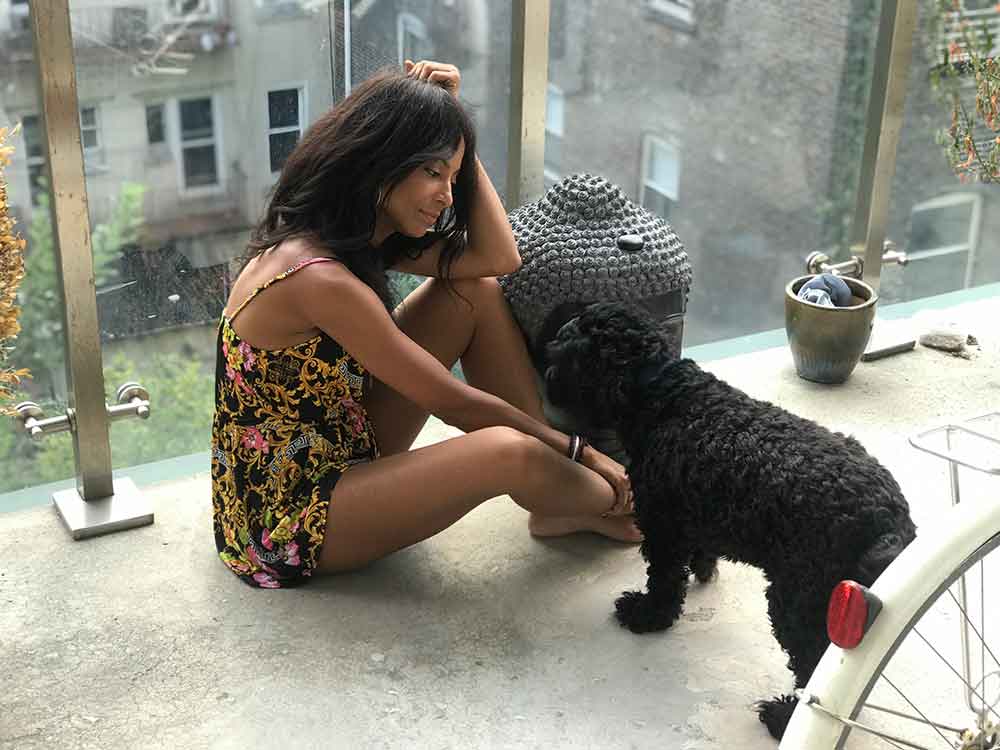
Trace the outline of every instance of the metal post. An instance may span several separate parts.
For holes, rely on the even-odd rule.
[[[508,210],[540,197],[544,189],[544,161],[546,98],[548,75],[549,0],[513,0],[512,7],[510,114],[509,119],[507,184],[505,193],[506,205]]]
[[[90,231],[68,0],[53,0],[45,3],[33,3],[30,12],[44,122],[44,136],[52,195],[51,208],[54,245],[62,288],[67,377],[71,385],[69,413],[76,461],[77,488],[57,493],[52,498],[75,539],[153,522],[153,517],[130,479],[112,480],[107,408],[105,398]]]
[[[875,60],[866,121],[866,134],[856,206],[851,236],[851,254],[860,254],[863,247],[864,264],[862,280],[878,291],[892,182],[895,172],[896,150],[901,130],[918,4],[912,0],[883,0],[875,51]]]
[[[343,5],[343,9],[344,29],[343,33],[344,41],[344,77],[345,97],[351,93],[352,85],[352,52],[351,47],[352,43],[351,32],[351,5],[350,0],[344,0]]]

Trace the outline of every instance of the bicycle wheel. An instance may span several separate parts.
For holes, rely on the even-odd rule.
[[[781,750],[806,750],[887,748],[961,748],[965,750],[1000,748],[1000,713],[1000,588],[986,581],[1000,581],[1000,552],[992,554],[1000,544],[1000,503],[970,502],[954,507],[942,521],[921,530],[917,538],[884,572],[870,589],[884,605],[859,647],[849,651],[830,645],[806,687],[780,746]],[[955,590],[964,580],[968,596],[965,608],[959,607]],[[970,635],[967,664],[963,665],[961,627]],[[967,666],[971,679],[964,679]]]

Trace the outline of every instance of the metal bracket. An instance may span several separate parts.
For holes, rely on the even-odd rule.
[[[61,517],[74,539],[80,539],[153,523],[154,517],[151,506],[130,478],[112,478],[113,493],[108,496],[84,500],[79,487],[53,493],[53,501]],[[37,441],[50,434],[76,431],[75,409],[69,408],[64,414],[46,418],[43,410],[36,402],[27,401],[17,404],[15,420],[31,439]],[[150,418],[149,392],[138,383],[129,382],[121,385],[116,392],[117,405],[105,405],[108,422],[115,421],[128,417]]]
[[[807,272],[813,274],[829,273],[861,279],[864,272],[864,258],[857,255],[852,255],[849,260],[834,264],[828,255],[820,251],[813,251],[806,257],[806,264]],[[905,266],[909,261],[906,253],[898,250],[892,240],[886,239],[883,243],[882,265],[893,263]]]

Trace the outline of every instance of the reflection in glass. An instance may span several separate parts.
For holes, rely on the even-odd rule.
[[[964,181],[954,174],[943,147],[952,121],[948,87],[935,84],[935,75],[949,43],[963,39],[957,25],[963,18],[941,12],[938,3],[923,2],[914,41],[912,64],[892,190],[888,234],[908,256],[910,262],[904,266],[884,266],[880,292],[883,302],[911,301],[1000,281],[1000,193],[997,185]],[[1000,31],[1000,11],[996,3],[962,1],[964,19],[980,28],[985,25],[994,36]],[[960,97],[975,112],[973,80],[965,80],[959,84]],[[995,135],[983,126],[974,135],[984,153],[991,147]]]
[[[26,400],[37,402],[47,417],[65,414],[68,405],[64,368],[64,337],[52,229],[49,217],[50,202],[40,104],[37,97],[33,47],[26,2],[14,2],[0,24],[0,128],[22,123],[20,134],[7,140],[14,149],[12,163],[6,169],[9,215],[17,222],[14,229],[25,238],[25,276],[18,289],[20,331],[8,356],[7,364],[14,369],[28,368],[32,376],[23,380],[9,407]],[[13,420],[3,418],[0,422],[0,496],[13,491],[29,488],[74,476],[70,433],[58,433],[36,442],[15,431]],[[24,505],[15,498],[12,504],[0,498],[0,512]]]
[[[780,11],[763,13],[758,4],[663,0],[624,1],[551,0],[549,104],[557,103],[563,123],[562,132],[546,128],[546,175],[597,174],[620,186],[632,200],[669,221],[690,254],[694,273],[683,340],[687,346],[783,327],[784,284],[805,272],[804,258],[818,248],[835,257],[846,251],[855,204],[879,3],[805,2],[782,4]],[[549,147],[558,144],[558,156],[550,158]]]
[[[86,172],[107,401],[122,382],[137,380],[151,393],[151,419],[116,421],[111,427],[112,457],[115,468],[180,456],[206,468],[212,410],[216,328],[232,277],[238,272],[250,229],[257,221],[283,162],[308,125],[345,93],[346,80],[359,81],[385,64],[398,65],[400,56],[433,57],[458,64],[463,74],[462,94],[479,126],[480,155],[498,187],[505,182],[510,3],[479,0],[353,1],[345,22],[344,3],[307,0],[255,0],[249,3],[212,0],[131,0],[127,4],[90,0],[70,0]],[[47,209],[43,151],[28,26],[0,26],[1,115],[24,122],[28,148],[19,143],[11,192],[17,210],[32,233],[28,253],[30,302],[24,352],[36,373],[28,394],[35,401],[65,399],[59,302]],[[23,481],[44,481],[73,475],[73,458],[68,435],[49,437],[36,445],[17,435],[0,433],[0,493]],[[417,281],[411,277],[396,280],[402,293]],[[351,47],[344,49],[345,23],[351,25]],[[17,477],[2,474],[17,465]]]

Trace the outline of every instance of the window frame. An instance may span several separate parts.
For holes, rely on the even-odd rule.
[[[144,103],[144,114],[147,138],[147,148],[161,148],[170,143],[170,130],[168,127],[168,101],[153,101]],[[153,141],[149,140],[149,110],[152,108],[159,108],[161,112],[161,126],[163,133],[163,139],[159,141]]]
[[[548,81],[546,91],[545,137],[547,141],[549,137],[559,139],[561,156],[563,142],[565,137],[565,92],[561,87]],[[545,184],[554,184],[562,180],[562,164],[547,161],[543,155],[543,177]],[[558,99],[559,105],[559,117],[555,118],[553,114],[554,108],[550,105]],[[545,155],[549,155],[549,150],[545,148]],[[553,125],[557,127],[549,127]]]
[[[181,197],[186,198],[221,194],[225,189],[226,177],[222,168],[223,141],[224,131],[221,122],[221,109],[219,95],[214,93],[195,94],[190,92],[184,96],[170,98],[170,105],[167,109],[167,139],[176,164],[178,191]],[[184,169],[184,149],[202,147],[211,144],[215,145],[215,167],[217,179],[216,184],[188,187]],[[193,101],[201,99],[210,99],[212,110],[212,137],[195,139],[191,141],[184,141],[181,123],[181,101]]]
[[[682,164],[680,143],[678,138],[669,134],[649,133],[643,133],[641,137],[638,204],[646,210],[651,210],[645,207],[645,195],[647,186],[669,202],[671,208],[679,205],[680,179]],[[672,196],[650,180],[649,160],[654,152],[653,148],[654,144],[660,144],[676,153],[677,175],[676,196]]]
[[[79,107],[79,115],[81,135],[81,145],[86,162],[87,158],[95,158],[101,154],[103,147],[103,139],[101,133],[101,118],[100,109],[97,104],[81,104]],[[83,120],[83,114],[84,110],[92,110],[94,114],[94,125],[85,127]],[[85,130],[93,133],[97,144],[89,147],[85,144],[84,133]]]
[[[983,196],[977,193],[967,192],[954,192],[941,195],[913,205],[910,211],[910,226],[912,227],[913,217],[916,213],[951,207],[965,203],[972,203],[967,243],[947,245],[921,250],[907,250],[907,263],[917,262],[924,259],[954,254],[967,253],[963,288],[970,288],[974,271],[982,224]]]
[[[399,65],[403,65],[405,51],[404,34],[408,32],[411,33],[422,41],[430,44],[431,40],[425,22],[413,13],[406,11],[397,14],[396,23],[397,53]]]
[[[280,173],[281,167],[277,170],[271,169],[271,136],[291,132],[298,132],[297,143],[301,138],[305,129],[304,123],[308,121],[308,105],[307,84],[306,80],[285,84],[271,84],[266,88],[264,98],[264,116],[267,124],[265,150],[265,158],[272,178]],[[269,97],[270,93],[290,90],[296,90],[298,94],[298,124],[294,126],[287,126],[272,128],[270,122],[270,116]]]
[[[213,21],[219,19],[219,0],[198,0],[199,4],[206,9],[190,13],[192,22],[198,22]],[[165,0],[163,7],[164,17],[168,23],[176,23],[183,22],[189,15],[175,11],[173,6],[178,3],[182,3],[186,0]]]
[[[694,0],[642,0],[641,6],[646,15],[683,30],[690,31],[696,27]]]
[[[44,127],[41,115],[35,114],[26,114],[19,117],[22,125],[22,137],[25,142],[25,155],[26,175],[28,183],[29,202],[32,208],[36,207],[40,204],[37,198],[39,194],[31,175],[33,167],[41,167],[44,174],[46,160],[43,147],[40,155],[31,155],[26,135],[27,130],[24,121],[30,118],[35,121],[35,131],[40,137],[44,137]]]

